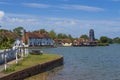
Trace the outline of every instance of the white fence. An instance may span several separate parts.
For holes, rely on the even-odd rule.
[[[12,60],[16,58],[16,50],[18,49],[6,49],[8,50],[4,50],[0,52],[0,64],[3,64],[5,61],[5,56],[6,54],[6,58],[7,62]]]

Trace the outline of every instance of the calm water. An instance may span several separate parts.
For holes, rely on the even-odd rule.
[[[63,66],[58,69],[53,71],[49,71],[47,75],[46,76],[45,80],[120,80],[120,45],[115,44],[113,45],[112,45],[104,47],[61,47],[57,48],[41,49],[46,53],[50,53],[59,54],[64,56],[64,66]]]

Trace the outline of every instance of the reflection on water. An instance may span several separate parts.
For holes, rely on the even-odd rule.
[[[46,53],[50,53],[63,55],[64,57],[64,64],[63,68],[60,69],[56,71],[51,71],[47,72],[44,76],[42,74],[42,80],[120,80],[120,45],[114,44],[113,45],[102,47],[61,47],[55,48],[39,49]],[[34,80],[41,80],[41,77],[40,79],[38,74]]]
[[[52,70],[39,74],[26,79],[24,80],[55,80],[55,76],[57,72],[63,68],[63,66],[59,66],[61,67],[58,67]]]

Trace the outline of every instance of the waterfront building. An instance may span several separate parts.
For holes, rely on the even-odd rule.
[[[90,42],[89,41],[88,39],[81,38],[77,38],[73,40],[73,46],[81,46],[86,45]]]
[[[54,42],[52,38],[50,37],[48,37],[50,36],[46,33],[41,34],[40,32],[24,32],[24,33],[23,37],[22,35],[23,43],[28,45],[29,46],[51,46],[55,45],[53,44]]]
[[[58,46],[72,46],[72,41],[69,39],[55,39],[54,42],[55,40],[55,45]]]
[[[62,45],[62,39],[54,39],[54,43],[56,47],[61,47]]]
[[[82,38],[78,38],[74,39],[73,44],[73,46],[96,46],[98,42],[95,40],[94,30],[92,29],[90,29],[89,34],[89,39]]]
[[[72,41],[69,39],[63,39],[62,41],[62,45],[65,46],[72,46]]]

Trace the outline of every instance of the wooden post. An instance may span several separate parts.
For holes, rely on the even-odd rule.
[[[23,52],[24,54],[24,50],[22,46],[21,49],[22,47],[21,52],[21,56],[22,60],[24,56]]]
[[[28,55],[28,50],[25,46],[25,57],[29,56]]]
[[[5,71],[7,68],[7,54],[6,56],[7,53],[5,49],[4,54],[5,64],[4,65]]]
[[[15,49],[16,53],[16,64],[18,64],[18,51],[19,50]]]

